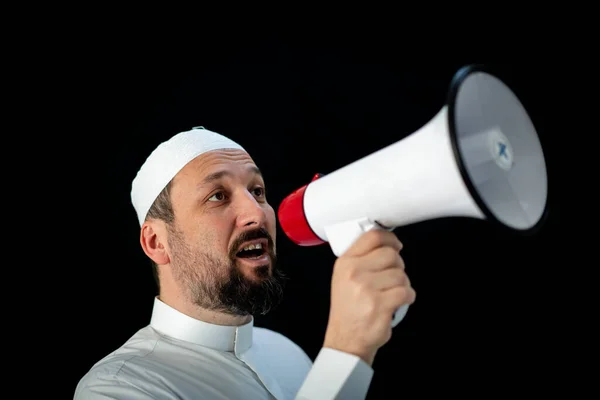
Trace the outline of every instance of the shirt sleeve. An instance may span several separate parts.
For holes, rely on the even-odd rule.
[[[296,396],[296,400],[365,399],[373,376],[373,369],[361,359],[357,356],[329,348],[322,348]]]

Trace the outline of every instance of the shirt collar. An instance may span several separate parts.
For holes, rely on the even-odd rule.
[[[217,350],[226,351],[233,351],[237,354],[243,353],[250,348],[252,344],[253,326],[253,318],[249,323],[239,326],[232,326],[216,325],[195,319],[178,311],[155,297],[150,325],[158,331],[166,335],[174,338]]]

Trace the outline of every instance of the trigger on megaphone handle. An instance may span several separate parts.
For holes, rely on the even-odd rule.
[[[325,226],[324,228],[328,243],[331,247],[334,254],[339,257],[349,249],[359,236],[368,231],[374,229],[389,230],[376,223],[371,221],[367,218],[361,218],[353,220]],[[408,310],[408,305],[403,305],[393,314],[391,323],[394,328],[404,317]]]

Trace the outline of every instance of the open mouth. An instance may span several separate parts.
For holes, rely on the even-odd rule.
[[[245,246],[235,255],[239,258],[248,259],[258,259],[263,257],[266,253],[265,248],[266,247],[263,243],[257,242],[259,243],[253,243]]]

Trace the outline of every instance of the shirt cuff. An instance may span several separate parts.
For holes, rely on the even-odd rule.
[[[296,397],[296,400],[321,400],[344,399],[365,399],[373,376],[373,369],[361,359],[357,356],[329,348],[322,348],[316,358],[314,363]]]

